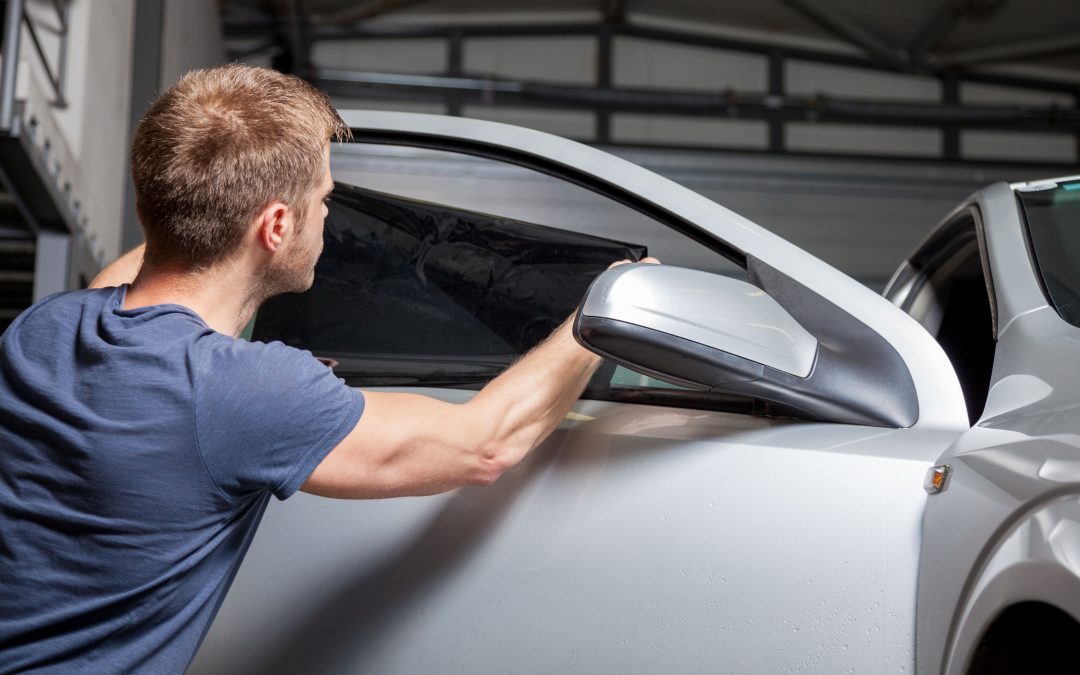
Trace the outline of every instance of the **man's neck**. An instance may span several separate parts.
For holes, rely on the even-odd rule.
[[[194,272],[177,267],[144,265],[128,289],[124,304],[124,310],[159,304],[176,304],[189,308],[201,317],[213,330],[226,335],[237,336],[254,314],[262,299],[254,297],[252,280],[242,272],[239,265],[224,262],[205,270]]]

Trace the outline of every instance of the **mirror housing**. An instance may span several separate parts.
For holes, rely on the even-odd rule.
[[[754,284],[705,272],[665,265],[627,264],[610,269],[595,279],[575,317],[574,336],[585,348],[634,370],[666,382],[695,389],[741,395],[776,404],[778,413],[807,419],[890,427],[910,427],[918,418],[917,396],[907,367],[888,341],[840,308],[759,261],[748,257],[748,271]]]
[[[818,342],[763,290],[739,280],[691,269],[664,265],[626,264],[607,270],[594,281],[575,319],[575,336],[584,347],[666,382],[698,389],[717,389],[723,385],[760,379],[767,367],[801,378],[809,377],[816,359]]]

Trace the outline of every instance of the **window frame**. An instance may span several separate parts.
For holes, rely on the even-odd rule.
[[[519,152],[508,152],[501,148],[494,150],[482,143],[397,133],[371,133],[365,131],[361,138],[338,144],[406,147],[444,152],[484,159],[526,169],[589,191],[616,204],[633,209],[661,227],[665,227],[685,237],[696,244],[745,270],[747,265],[746,255],[681,218],[628,191],[579,171],[550,160]],[[422,363],[446,367],[446,372],[432,379],[413,378],[399,368],[384,367],[417,361],[421,354],[397,355],[373,352],[365,354],[320,350],[312,350],[316,357],[333,364],[336,373],[353,387],[386,387],[409,386],[454,389],[478,390],[513,361],[495,355],[464,355],[459,358],[437,355],[428,356]],[[680,388],[641,386],[610,386],[616,365],[606,362],[583,392],[582,398],[617,402],[775,416],[782,416],[767,402],[741,396]],[[465,382],[453,374],[455,366],[467,371],[465,361],[471,361],[485,371],[484,376]],[[455,206],[426,201],[431,206],[459,209]],[[411,200],[416,198],[398,194],[393,196]],[[545,227],[553,227],[542,223],[530,223]]]
[[[985,228],[981,211],[976,203],[967,203],[952,212],[926,238],[905,261],[883,294],[910,317],[912,306],[928,282],[943,266],[948,264],[966,247],[975,240],[987,290],[991,313],[992,330],[995,341],[998,335],[998,306],[994,283],[994,277],[987,248]]]
[[[963,365],[955,362],[941,333],[945,322],[944,307],[937,323],[932,330],[927,324],[927,316],[914,313],[917,304],[932,283],[935,288],[949,288],[950,294],[952,284],[962,277],[958,274],[974,252],[978,259],[990,314],[991,339],[996,344],[998,337],[998,304],[982,213],[976,203],[968,203],[955,210],[934,230],[905,262],[885,293],[890,300],[932,334],[949,356],[958,378],[966,371]],[[969,409],[969,422],[974,425],[985,408],[987,392],[982,392],[977,381],[975,385],[962,382],[966,397],[972,393],[979,393],[978,401],[965,401]],[[991,357],[991,372],[984,373],[987,383],[992,382],[992,364],[997,355]],[[935,278],[953,265],[957,266],[945,278]]]
[[[420,134],[403,131],[385,131],[365,129],[343,144],[389,145],[456,153],[501,162],[534,171],[588,190],[629,208],[683,235],[710,250],[721,255],[745,270],[747,266],[746,254],[681,217],[633,193],[590,174],[562,164],[549,158],[469,139]]]

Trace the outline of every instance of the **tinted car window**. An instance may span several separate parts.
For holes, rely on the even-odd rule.
[[[1059,184],[1051,189],[1018,192],[1023,208],[1037,269],[1049,300],[1063,319],[1080,327],[1080,180]]]
[[[313,287],[306,293],[275,298],[260,307],[251,340],[279,340],[310,351],[334,364],[335,372],[353,386],[416,386],[479,388],[547,335],[576,309],[592,280],[614,260],[656,255],[668,263],[746,278],[745,270],[720,254],[621,203],[571,183],[526,168],[447,151],[354,143],[336,146],[330,158],[337,183],[329,205],[323,249]],[[583,397],[748,412],[757,404],[739,397],[685,390],[604,362],[590,383]]]
[[[344,371],[353,370],[370,385],[409,381],[417,361],[456,362],[458,375],[486,374],[537,344],[573,312],[594,277],[616,259],[637,259],[647,254],[644,247],[338,184],[331,199],[324,237],[325,248],[316,269],[316,282],[307,293],[281,295],[262,306],[253,336],[257,340],[275,339],[338,359]],[[401,368],[372,372],[371,365],[354,361],[366,356],[386,362],[407,357]]]

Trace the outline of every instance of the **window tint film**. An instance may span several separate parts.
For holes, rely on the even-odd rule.
[[[368,189],[459,209],[498,215],[505,218],[543,225],[561,230],[647,246],[649,253],[665,263],[745,278],[742,267],[650,217],[600,194],[534,170],[486,158],[469,156],[456,152],[361,143],[335,145],[331,157],[332,169],[335,181]]]
[[[336,186],[325,227],[324,250],[316,269],[316,282],[307,293],[282,295],[263,306],[253,337],[258,340],[274,339],[336,357],[408,355],[442,360],[477,357],[484,363],[505,362],[531,348],[565,320],[581,300],[593,278],[615,260],[642,258],[646,248],[491,215],[451,208],[340,184]]]
[[[1080,180],[1060,183],[1053,188],[1035,191],[1019,191],[1018,195],[1022,204],[1037,268],[1049,300],[1063,318],[1074,325],[1080,326]]]

